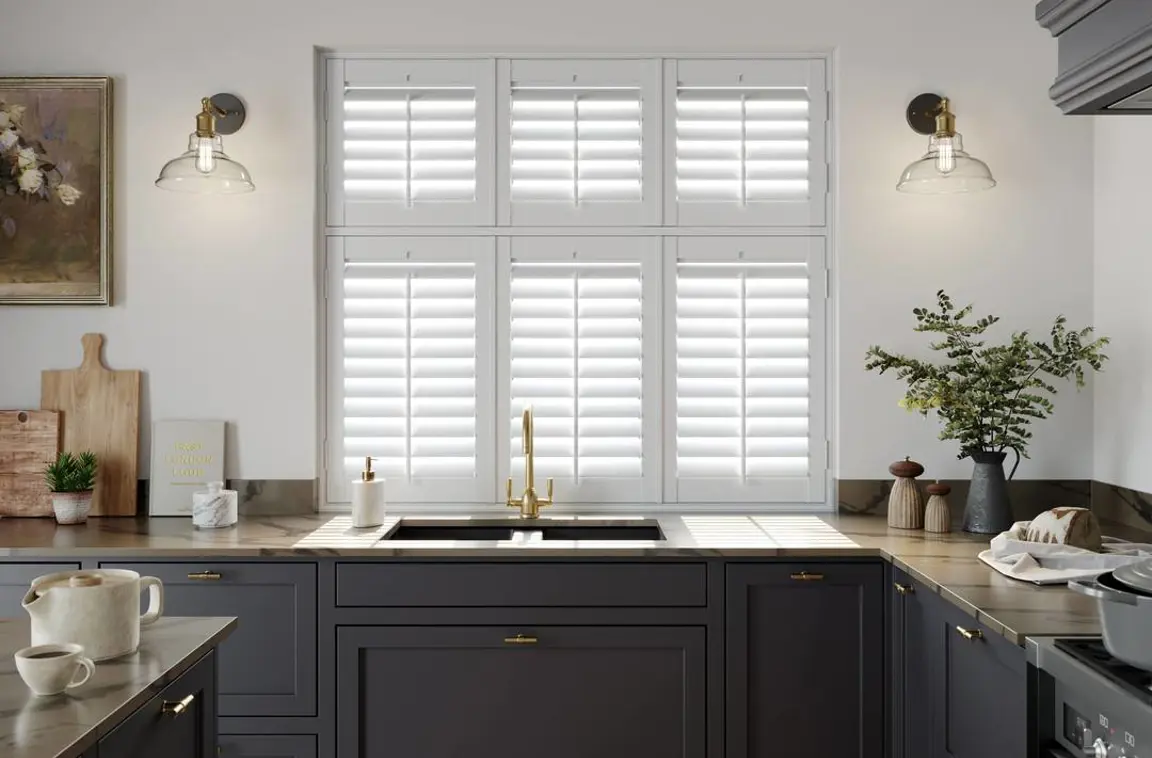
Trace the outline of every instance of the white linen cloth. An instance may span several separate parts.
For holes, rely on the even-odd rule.
[[[991,549],[981,552],[978,558],[1000,573],[1014,579],[1040,584],[1064,584],[1073,579],[1093,577],[1127,564],[1152,556],[1152,544],[1130,542],[1105,536],[1100,553],[1067,545],[1024,541],[1023,538],[1031,521],[1014,523],[1010,530],[994,537],[991,542]]]

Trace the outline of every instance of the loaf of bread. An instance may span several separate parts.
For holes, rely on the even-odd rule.
[[[1067,545],[1099,552],[1102,545],[1102,536],[1098,521],[1092,512],[1085,508],[1073,507],[1058,507],[1042,513],[1030,522],[1024,537],[1025,541]]]

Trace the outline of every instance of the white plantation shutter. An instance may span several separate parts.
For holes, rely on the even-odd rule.
[[[491,453],[491,340],[492,242],[472,239],[360,238],[330,239],[329,287],[331,395],[333,402],[329,435],[330,471],[338,474],[330,480],[330,495],[347,501],[346,482],[356,478],[367,455],[376,458],[375,468],[386,481],[391,502],[446,501],[482,502],[490,498],[494,465]]]
[[[508,63],[507,100],[509,133],[507,160],[502,162],[509,192],[508,219],[511,224],[655,224],[658,212],[660,110],[657,106],[659,67],[655,61],[561,61],[515,60]]]
[[[665,201],[668,215],[682,225],[777,225],[820,226],[824,225],[828,175],[826,160],[827,99],[823,61],[798,60],[740,61],[680,61],[667,63],[666,107],[674,127],[675,177]]]
[[[337,60],[329,61],[328,188],[330,225],[443,224],[479,224],[492,222],[492,130],[494,66],[491,61],[449,61]]]
[[[666,448],[666,499],[682,502],[824,502],[826,458],[824,404],[825,270],[822,238],[680,238],[675,263],[666,267],[667,311],[670,325],[666,349],[666,371],[673,443]]]
[[[507,325],[506,400],[501,399],[508,430],[506,450],[510,458],[514,497],[523,491],[522,412],[530,404],[534,411],[537,490],[543,494],[547,476],[555,477],[558,502],[655,502],[658,498],[659,477],[657,472],[659,365],[656,355],[659,278],[656,269],[659,243],[650,239],[601,238],[597,240],[523,237],[510,240],[511,257],[501,266],[508,283],[505,317],[500,322]]]

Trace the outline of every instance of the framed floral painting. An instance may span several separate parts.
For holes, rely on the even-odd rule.
[[[111,304],[112,138],[110,77],[41,78],[0,77],[0,304]]]

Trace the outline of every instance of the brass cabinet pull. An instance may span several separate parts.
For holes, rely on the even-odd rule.
[[[199,572],[191,572],[186,575],[189,580],[202,581],[218,581],[222,579],[222,573],[211,571],[201,571]]]
[[[534,636],[530,636],[522,634],[518,634],[512,637],[504,637],[504,644],[519,645],[530,645],[537,644],[538,638]]]
[[[175,717],[181,715],[191,706],[195,699],[195,694],[190,694],[178,701],[166,701],[162,704],[161,709],[162,713]]]
[[[790,579],[797,581],[822,581],[826,577],[821,573],[813,573],[805,571],[790,574]]]
[[[968,629],[958,626],[957,625],[956,631],[967,640],[973,641],[983,639],[984,635],[982,631],[978,629]]]
[[[916,593],[913,585],[906,585],[899,583],[895,583],[894,586],[897,592],[901,595],[908,595]]]

